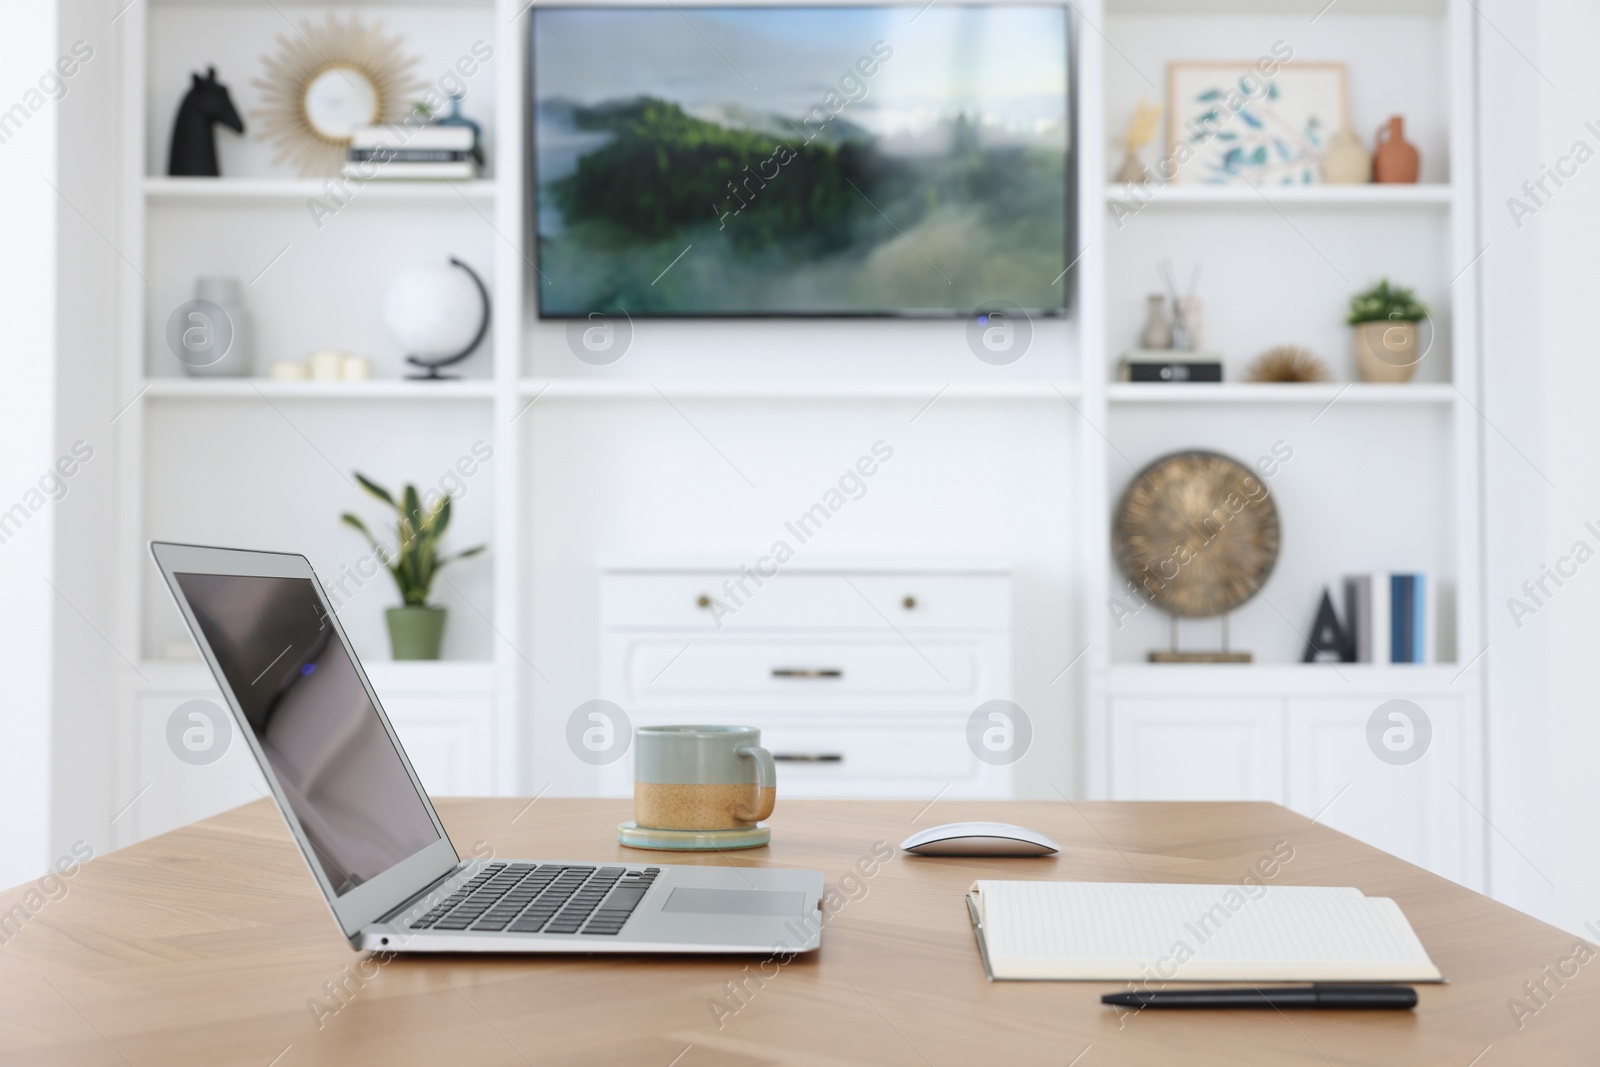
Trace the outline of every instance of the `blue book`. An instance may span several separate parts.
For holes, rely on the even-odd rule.
[[[1392,627],[1391,631],[1392,647],[1391,663],[1416,663],[1414,652],[1415,630],[1415,576],[1408,574],[1396,574],[1391,576],[1392,587],[1391,592]]]

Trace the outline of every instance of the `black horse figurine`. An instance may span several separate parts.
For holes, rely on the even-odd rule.
[[[198,73],[192,75],[192,86],[180,104],[175,121],[171,141],[168,175],[173,176],[221,176],[212,125],[219,122],[239,133],[244,133],[244,125],[231,100],[227,87],[217,82],[215,68],[211,66],[203,79]]]

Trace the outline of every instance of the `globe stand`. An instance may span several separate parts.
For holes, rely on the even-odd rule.
[[[406,355],[405,362],[424,369],[424,373],[408,375],[408,380],[421,380],[438,381],[459,379],[459,375],[446,375],[439,373],[440,368],[452,365],[466,359],[482,342],[487,333],[490,321],[490,302],[488,292],[480,277],[465,263],[453,257],[449,261],[451,265],[462,269],[474,283],[481,297],[483,310],[482,319],[475,336],[466,347],[454,354],[432,359],[414,355]]]

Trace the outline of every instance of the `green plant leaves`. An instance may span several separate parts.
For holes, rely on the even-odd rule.
[[[395,502],[388,490],[384,489],[357,472],[354,475],[359,484],[368,492],[391,506],[395,506]]]
[[[481,545],[450,556],[441,555],[438,547],[452,516],[452,498],[445,494],[425,510],[415,485],[405,484],[398,502],[391,492],[357,472],[354,477],[364,490],[393,509],[397,520],[392,527],[398,543],[394,551],[382,544],[357,515],[347,512],[340,516],[340,522],[356,530],[366,537],[393,577],[404,604],[408,606],[426,606],[436,574],[446,563],[480,554],[487,548]]]
[[[1350,299],[1349,312],[1346,320],[1351,326],[1366,322],[1392,321],[1401,322],[1416,322],[1428,317],[1428,310],[1415,296],[1414,291],[1406,287],[1392,286],[1386,277],[1366,290],[1354,294]]]

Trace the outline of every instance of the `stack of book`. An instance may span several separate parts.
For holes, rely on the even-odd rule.
[[[352,136],[343,170],[344,176],[368,180],[467,180],[477,177],[479,170],[476,155],[476,131],[467,125],[428,125],[418,126],[395,125],[365,127],[356,130]]]
[[[1432,662],[1435,622],[1433,605],[1425,575],[1412,573],[1378,573],[1347,576],[1344,580],[1345,629],[1355,662],[1395,664]]]

